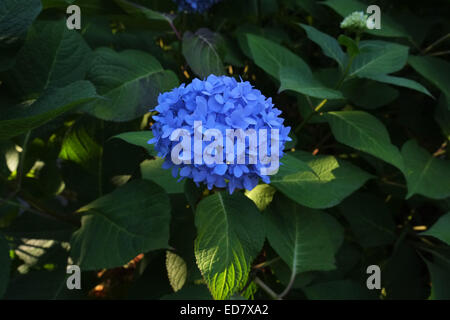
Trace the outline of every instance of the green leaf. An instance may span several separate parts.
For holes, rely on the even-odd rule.
[[[182,46],[182,51],[187,62],[196,75],[201,78],[205,78],[211,74],[218,75],[224,75],[224,68],[222,58],[219,51],[223,41],[220,35],[206,28],[202,28],[193,33],[187,32],[183,35]]]
[[[386,75],[373,75],[371,76],[367,76],[367,78],[380,82],[396,85],[402,87],[408,88],[425,94],[433,98],[434,98],[431,94],[425,87],[418,83],[412,80],[405,78],[397,77]]]
[[[168,197],[163,189],[151,182],[143,180],[134,180],[78,210],[82,215],[82,227],[73,234],[71,242],[71,254],[75,264],[79,265],[82,270],[92,270],[122,266],[141,253],[168,247],[170,214],[170,205]]]
[[[428,267],[430,273],[431,283],[431,292],[430,299],[435,300],[450,300],[450,286],[448,285],[450,282],[450,259],[443,255],[436,253],[433,256],[433,261],[425,260]]]
[[[78,32],[73,31],[68,29],[65,20],[58,21],[38,21],[33,25],[28,34],[25,44],[18,54],[15,65],[9,72],[5,82],[16,91],[25,96],[37,94],[50,87],[64,87],[78,80],[84,80],[91,56],[91,50]]]
[[[406,64],[408,57],[408,47],[394,43],[376,40],[369,40],[367,41],[361,41],[360,46],[360,53],[354,59],[349,72],[349,76],[356,76],[363,77],[382,74],[392,73],[401,70]]]
[[[405,241],[399,241],[396,245],[391,257],[389,257],[382,268],[381,279],[382,288],[385,288],[385,300],[394,300],[409,299],[413,300],[426,299],[429,294],[429,281],[424,273],[426,267],[416,250]]]
[[[0,4],[0,72],[11,68],[14,64],[16,55],[20,48],[22,38],[26,35],[27,30],[42,10],[42,6],[40,0],[3,0]]]
[[[97,175],[99,170],[99,160],[100,162],[103,147],[99,143],[96,138],[96,130],[99,130],[95,123],[95,119],[91,118],[92,119],[82,119],[85,121],[78,121],[72,126],[69,129],[66,133],[63,140],[60,153],[59,158],[66,160],[75,162],[92,174]]]
[[[88,77],[94,84],[97,88],[99,92],[105,99],[96,101],[85,106],[83,110],[96,117],[104,120],[113,121],[126,121],[134,119],[148,112],[150,108],[156,106],[158,95],[162,92],[169,91],[178,85],[178,80],[175,74],[171,71],[165,71],[157,60],[150,55],[142,51],[132,50],[126,50],[118,53],[108,48],[100,48],[95,51],[93,63],[88,73]]]
[[[448,101],[450,101],[450,63],[444,60],[435,57],[423,56],[409,56],[408,62],[416,71],[438,88],[444,93]]]
[[[20,37],[24,35],[36,17],[38,16],[42,9],[41,1],[37,0],[3,0],[0,6],[0,32],[1,36],[0,41],[0,47],[8,46],[17,41]]]
[[[14,220],[12,224],[6,228],[2,229],[2,232],[9,237],[31,239],[43,239],[50,240],[69,241],[74,229],[72,224],[54,219],[45,218],[29,212],[24,212]]]
[[[402,146],[402,153],[406,167],[405,174],[407,182],[408,192],[406,198],[409,198],[415,194],[419,194],[434,199],[444,199],[450,196],[450,161],[439,159],[431,155],[424,149],[419,146],[416,141],[410,140]]]
[[[343,241],[343,229],[335,218],[323,212],[299,206],[293,202],[278,197],[269,208],[264,215],[267,234],[268,239],[272,247],[289,266],[293,274],[309,271],[326,271],[335,269],[335,255]]]
[[[280,92],[287,90],[291,90],[309,96],[317,98],[325,99],[343,99],[341,92],[333,89],[328,88],[314,78],[312,74],[303,73],[299,70],[292,67],[281,67],[279,71],[279,76],[281,84],[279,91]]]
[[[399,94],[398,90],[395,89],[388,85],[367,79],[359,78],[355,78],[343,83],[342,89],[341,89],[346,98],[356,105],[368,109],[375,109],[391,103],[398,98]]]
[[[246,190],[245,193],[246,196],[253,201],[260,211],[263,211],[271,202],[276,191],[273,187],[267,184],[261,184],[259,185],[258,185],[250,191]]]
[[[345,35],[341,34],[338,38],[338,43],[346,47],[347,49],[347,53],[348,53],[350,57],[354,57],[360,53],[358,43],[357,45],[356,41],[349,37]]]
[[[294,156],[287,154],[282,158],[279,173],[271,178],[271,185],[276,188],[291,199],[302,205],[315,209],[333,207],[362,186],[372,176],[349,163],[342,160],[338,160],[332,156],[313,156],[309,154],[295,152]]]
[[[148,154],[154,156],[156,156],[157,153],[154,148],[154,144],[149,144],[148,141],[152,139],[153,135],[152,131],[148,130],[144,131],[142,131],[128,132],[122,133],[111,138],[116,138],[121,139],[131,144],[142,147],[147,150]]]
[[[425,235],[432,236],[450,245],[450,211],[439,218],[437,222],[436,222],[426,231],[422,233],[421,234],[421,235]]]
[[[51,88],[45,91],[37,101],[30,105],[25,104],[12,108],[2,109],[0,119],[0,139],[7,139],[24,133],[30,130],[43,125],[53,119],[85,102],[92,100],[98,97],[92,84],[87,81],[77,81],[63,88]]]
[[[10,276],[10,267],[11,263],[10,252],[10,248],[8,243],[2,234],[0,232],[0,298],[2,298],[7,288]]]
[[[279,79],[279,72],[282,67],[294,68],[303,74],[311,74],[311,71],[308,65],[299,57],[284,47],[274,42],[253,34],[245,34],[244,36],[251,55],[249,57],[253,59],[256,65],[257,65],[270,75],[276,79]]]
[[[412,35],[408,31],[403,24],[399,23],[398,20],[391,17],[385,13],[382,8],[381,29],[366,30],[367,33],[378,36],[391,37],[397,37],[412,38]],[[355,11],[363,11],[365,14],[367,9],[368,4],[355,0],[329,0],[323,3],[330,7],[340,15],[344,17]]]
[[[166,265],[169,281],[175,293],[180,290],[181,290],[185,283],[187,278],[187,266],[185,261],[180,256],[170,251],[166,251]]]
[[[255,205],[241,193],[230,195],[224,192],[219,192],[205,198],[198,204],[195,220],[198,234],[195,243],[195,254],[198,266],[214,298],[219,300],[226,299],[244,287],[247,282],[252,262],[259,253],[264,243],[265,236],[263,219]]]
[[[325,55],[333,59],[337,62],[341,69],[345,68],[344,67],[346,57],[339,44],[337,40],[330,36],[320,31],[313,27],[303,24],[299,24],[306,32],[309,38],[313,41],[318,45],[319,45]]]
[[[337,111],[335,112],[328,112],[325,116],[329,123],[336,140],[344,144],[361,151],[366,152],[387,162],[398,168],[400,171],[404,172],[404,166],[403,159],[397,147],[391,144],[389,135],[384,125],[375,117],[368,113],[361,111]]]
[[[183,193],[186,180],[183,180],[179,182],[177,180],[179,179],[172,177],[172,170],[164,169],[163,170],[162,166],[164,159],[156,157],[156,159],[143,161],[140,166],[141,170],[142,178],[147,180],[151,180],[155,182],[163,188],[166,192],[170,194],[177,193]]]
[[[450,99],[448,100],[446,99],[444,94],[442,94],[439,99],[438,105],[437,106],[435,110],[434,118],[435,120],[439,125],[441,129],[442,133],[447,139],[448,140],[450,140],[450,106],[449,108],[450,103]]]
[[[382,199],[380,199],[370,194],[358,193],[343,201],[340,206],[340,212],[350,224],[352,230],[362,247],[367,248],[385,245],[393,243],[397,237],[395,232],[396,226],[390,212]]]
[[[114,0],[123,10],[130,14],[144,17],[150,20],[155,20],[166,21],[172,23],[174,16],[156,11],[152,10],[148,8],[133,2],[125,0]]]

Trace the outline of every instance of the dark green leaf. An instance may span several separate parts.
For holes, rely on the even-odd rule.
[[[342,91],[346,98],[358,106],[364,107],[366,109],[375,109],[391,103],[398,98],[399,94],[398,90],[395,89],[388,85],[367,79],[355,78],[344,83],[342,87]]]
[[[338,37],[338,41],[339,43],[347,48],[347,53],[348,53],[350,57],[354,57],[360,53],[358,45],[355,40],[345,35],[341,35]]]
[[[78,80],[84,80],[91,56],[91,50],[78,32],[67,29],[65,20],[58,21],[39,21],[35,23],[29,32],[24,46],[18,54],[14,68],[9,71],[6,83],[12,87],[14,91],[18,91],[23,95],[29,95],[33,96],[48,88],[55,87],[64,87]]]
[[[196,75],[201,78],[205,78],[211,74],[218,75],[224,74],[224,68],[222,58],[219,51],[223,40],[220,35],[202,27],[193,34],[190,32],[186,32],[183,37],[182,48],[183,54],[187,62]]]
[[[406,168],[405,172],[408,190],[407,199],[415,194],[420,194],[433,199],[444,199],[450,196],[450,161],[439,159],[430,154],[424,149],[419,146],[416,141],[410,140],[403,145],[402,152]]]
[[[433,57],[423,56],[409,56],[408,63],[419,73],[444,93],[448,101],[450,101],[450,63],[442,59],[437,58]]]
[[[170,206],[168,197],[160,187],[148,181],[142,180],[135,180],[98,199],[79,210],[83,215],[81,228],[74,233],[71,242],[71,255],[75,262],[83,270],[92,270],[122,266],[141,253],[168,247],[169,234]]]
[[[349,223],[359,243],[366,248],[390,244],[394,242],[397,238],[395,233],[396,227],[390,211],[388,209],[383,200],[369,194],[359,193],[348,198],[341,203],[340,207],[340,211]]]
[[[424,235],[432,236],[439,239],[444,242],[450,245],[450,212],[448,212],[448,213],[440,217],[438,221],[434,224],[426,231],[421,234]]]
[[[360,42],[360,53],[355,58],[350,68],[349,76],[355,76],[364,77],[395,72],[401,70],[406,64],[408,57],[408,47],[394,43],[376,40],[369,40]]]
[[[253,34],[245,34],[245,39],[249,49],[250,58],[252,58],[256,64],[270,75],[276,79],[279,79],[279,72],[282,67],[294,68],[304,74],[311,74],[311,71],[308,65],[299,57],[284,47],[274,42]]]
[[[0,139],[7,139],[16,136],[43,125],[62,114],[86,102],[94,99],[98,97],[92,84],[87,81],[78,81],[62,88],[51,88],[45,91],[39,99],[30,105],[28,103],[1,111],[3,114],[0,118]]]
[[[375,117],[368,113],[360,111],[338,111],[336,112],[328,112],[326,116],[335,137],[339,142],[347,145],[358,150],[366,152],[387,162],[398,168],[402,173],[404,170],[404,165],[402,156],[397,147],[391,144],[389,135],[383,124]]]
[[[278,199],[275,203],[265,214],[265,227],[267,231],[267,236],[270,243],[273,248],[290,267],[293,274],[309,271],[325,271],[335,269],[335,255],[342,243],[343,239],[343,230],[339,223],[331,216],[323,212],[299,206],[291,201],[282,200]]]
[[[391,84],[412,89],[425,94],[433,98],[434,98],[428,90],[420,84],[412,80],[404,78],[391,76],[387,75],[374,75],[372,76],[367,76],[367,78],[380,82]]]
[[[9,45],[17,41],[27,30],[42,9],[41,1],[37,0],[4,0],[0,5],[0,34],[2,35],[0,39],[0,46]]]
[[[171,71],[165,71],[157,60],[150,55],[144,52],[135,50],[126,50],[118,53],[108,48],[100,48],[95,51],[93,63],[88,73],[88,77],[94,84],[97,88],[98,92],[106,99],[98,100],[85,106],[83,110],[96,117],[104,120],[115,121],[126,121],[134,119],[148,112],[150,108],[156,106],[158,95],[162,92],[168,91],[178,85],[178,80],[175,74]]]
[[[292,67],[281,67],[279,71],[279,76],[281,84],[279,91],[280,92],[287,90],[291,90],[309,96],[318,98],[335,99],[343,99],[341,92],[327,87],[314,78],[312,74],[304,73],[300,70]]]
[[[146,160],[140,164],[142,178],[147,180],[151,180],[155,182],[162,187],[166,192],[170,194],[177,193],[183,193],[184,191],[185,180],[178,182],[177,179],[172,176],[172,170],[168,169],[163,169],[162,165],[165,159],[158,158],[151,160]]]
[[[330,36],[320,31],[313,27],[304,24],[300,24],[303,29],[307,32],[308,37],[318,45],[319,45],[325,55],[333,59],[337,62],[341,69],[345,68],[344,67],[346,57],[339,44],[337,40]]]
[[[155,151],[153,143],[152,145],[147,142],[153,138],[153,134],[151,131],[147,130],[147,131],[126,132],[115,136],[112,138],[116,138],[121,139],[131,144],[142,147],[147,150],[148,154],[154,156],[156,156],[157,152]]]

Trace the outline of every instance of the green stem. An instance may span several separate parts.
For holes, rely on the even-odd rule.
[[[424,49],[422,53],[423,55],[430,51],[432,48],[446,40],[448,38],[450,38],[450,33],[448,33],[434,42],[429,46],[425,49]]]
[[[325,99],[321,101],[314,109],[302,122],[295,130],[295,133],[298,134],[301,130],[309,121],[313,116],[319,112],[319,111],[328,100],[326,99]]]
[[[263,282],[260,278],[256,277],[255,278],[254,282],[270,296],[274,299],[277,300],[281,300],[275,292]]]
[[[290,291],[295,281],[296,275],[296,273],[293,269],[290,280],[287,286],[284,291],[280,294],[279,294],[278,298],[281,299],[287,295]]]

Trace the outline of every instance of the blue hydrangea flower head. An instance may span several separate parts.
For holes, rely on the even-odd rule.
[[[204,80],[195,79],[188,85],[184,84],[158,96],[158,105],[152,110],[159,113],[153,117],[152,131],[155,137],[147,143],[154,144],[159,157],[164,158],[163,168],[171,169],[174,177],[180,176],[180,180],[187,178],[193,179],[196,184],[205,183],[210,190],[214,187],[223,188],[228,187],[230,194],[236,189],[252,190],[258,183],[261,178],[264,183],[270,183],[270,174],[263,170],[272,165],[275,154],[277,165],[282,157],[285,143],[292,140],[288,137],[290,128],[283,125],[284,119],[280,117],[281,111],[275,108],[271,98],[267,98],[247,81],[238,81],[231,77],[210,75]],[[196,156],[204,157],[207,150],[219,160],[209,164],[205,159],[198,163]],[[249,135],[240,137],[244,142],[239,150],[238,136],[229,138],[230,131],[234,133],[239,131]],[[176,148],[184,141],[190,148],[190,152],[180,151]],[[203,137],[197,145],[189,139],[197,134]],[[257,145],[257,153],[250,142],[250,133],[254,133],[255,140],[253,146]],[[179,135],[174,138],[174,132],[185,131],[185,136]],[[208,132],[216,132],[217,136],[207,138]],[[214,142],[221,145],[207,149]],[[272,162],[264,161],[269,157]],[[200,122],[202,127],[195,127]],[[237,159],[242,154],[241,162]]]
[[[222,0],[174,0],[177,4],[180,11],[184,11],[201,13],[208,10],[211,7],[215,4],[221,1]]]

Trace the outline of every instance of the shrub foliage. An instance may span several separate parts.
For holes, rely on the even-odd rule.
[[[449,2],[434,0],[415,4],[408,1],[376,1],[381,9],[381,29],[360,31],[339,28],[343,19],[354,11],[365,11],[369,3],[362,0],[224,0],[203,13],[179,11],[175,2],[160,0],[1,0],[0,9],[0,296],[6,299],[29,298],[51,299],[90,298],[187,299],[277,298],[298,299],[450,299],[450,163],[448,157],[450,123]],[[218,188],[211,190],[188,179],[177,182],[148,142],[152,137],[151,126],[158,95],[197,78],[204,79],[211,74],[242,78],[273,100],[291,130],[279,172],[267,184],[260,182],[253,190],[236,190],[232,195]],[[66,290],[66,266],[72,264],[81,266],[82,290]],[[73,3],[81,8],[81,30],[68,30],[66,8]],[[369,290],[366,286],[367,266],[378,265],[381,269],[381,289]]]

